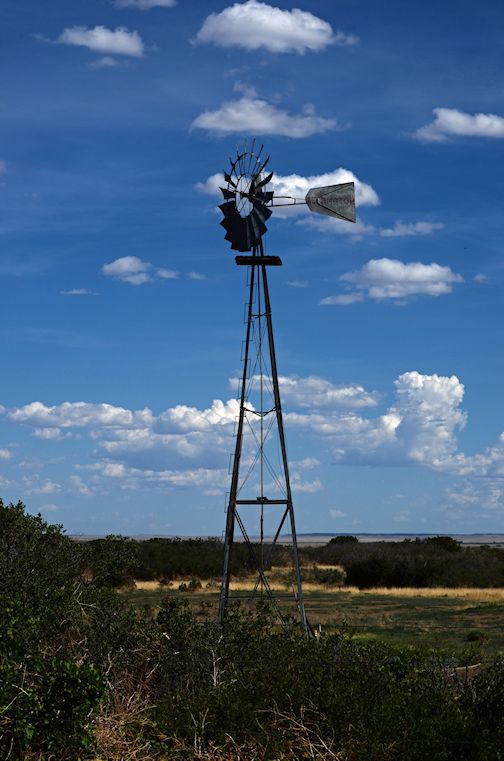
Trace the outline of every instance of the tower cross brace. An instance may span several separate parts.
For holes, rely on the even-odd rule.
[[[249,551],[257,576],[256,584],[247,599],[255,600],[259,591],[273,604],[280,619],[284,620],[277,598],[273,593],[267,577],[267,572],[274,548],[286,523],[290,531],[290,541],[294,571],[293,598],[296,603],[301,627],[307,635],[310,630],[305,611],[286,442],[282,411],[267,274],[267,264],[282,264],[277,257],[265,257],[262,240],[252,249],[252,256],[237,257],[237,264],[248,264],[250,268],[249,297],[247,308],[247,320],[242,373],[239,389],[240,406],[238,420],[230,490],[227,510],[224,546],[224,564],[219,601],[219,622],[224,623],[228,602],[232,597],[230,590],[232,553],[237,523]],[[259,418],[259,434],[256,438],[257,448],[255,458],[259,466],[260,495],[249,499],[240,498],[246,478],[241,483],[243,452],[243,442],[248,413]],[[285,495],[283,499],[268,499],[264,493],[264,471],[271,470],[265,452],[265,443],[272,426],[265,427],[265,419],[274,416],[280,449],[281,473]],[[254,365],[258,370],[257,378],[260,390],[260,409],[251,410],[248,404],[249,371],[253,349],[253,335],[258,339],[257,357]],[[254,506],[259,510],[260,526],[260,537],[259,548],[252,543],[240,511]],[[264,509],[270,506],[281,512],[276,531],[265,553],[264,534]],[[264,387],[266,382],[270,388],[274,406],[264,410]],[[269,361],[270,374],[268,378],[265,368],[265,356]]]

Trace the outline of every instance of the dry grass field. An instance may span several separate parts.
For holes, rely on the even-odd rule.
[[[504,652],[504,589],[450,588],[378,588],[361,591],[354,587],[333,587],[309,582],[304,584],[306,610],[312,626],[323,631],[343,629],[356,638],[383,639],[390,642],[458,652],[476,650],[484,655],[493,655],[497,652]],[[152,581],[136,582],[134,589],[125,590],[124,594],[136,605],[154,610],[165,595],[187,598],[196,611],[212,612],[217,607],[219,579],[201,580],[201,588],[191,591],[178,586],[190,584],[190,580],[181,578],[165,586]],[[253,588],[255,577],[232,581],[231,592],[244,597]],[[280,598],[289,590],[281,574],[273,573],[271,586]],[[281,605],[286,606],[287,602],[282,600]]]

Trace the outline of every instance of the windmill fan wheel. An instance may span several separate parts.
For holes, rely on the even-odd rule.
[[[229,241],[233,250],[244,252],[255,249],[259,244],[262,237],[267,230],[266,223],[272,212],[268,205],[273,197],[273,193],[263,190],[270,181],[274,173],[264,174],[269,157],[262,161],[261,156],[261,151],[254,153],[254,143],[251,149],[237,154],[235,159],[230,161],[230,173],[224,172],[224,178],[227,184],[226,188],[220,187],[225,201],[218,207],[223,211],[224,217],[220,224],[226,229],[225,239]]]

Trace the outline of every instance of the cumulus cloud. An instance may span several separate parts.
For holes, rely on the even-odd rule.
[[[286,403],[293,406],[318,408],[322,407],[343,408],[358,408],[375,406],[377,402],[376,394],[367,392],[362,385],[338,386],[323,378],[312,376],[302,378],[279,376],[279,382],[281,394]]]
[[[135,8],[141,10],[149,10],[156,7],[172,7],[176,5],[176,0],[115,0],[115,6],[118,8]]]
[[[317,52],[324,49],[330,44],[351,45],[358,43],[358,37],[339,31],[335,33],[329,23],[308,12],[297,9],[283,10],[255,0],[248,0],[244,3],[236,3],[220,12],[210,14],[205,20],[196,37],[197,43],[211,43],[223,47],[237,46],[249,50],[257,50],[262,48],[274,53],[296,53],[303,54],[308,51]]]
[[[318,175],[304,176],[296,174],[284,175],[274,174],[272,179],[268,186],[268,190],[272,190],[276,196],[286,196],[303,200],[310,188],[318,187],[351,182],[355,183],[356,206],[376,206],[380,204],[379,196],[372,186],[363,182],[350,170],[341,167],[335,170]],[[226,187],[223,174],[217,173],[208,177],[206,181],[197,183],[196,187],[200,192],[221,198],[220,186]],[[299,205],[284,208],[276,207],[274,213],[307,214],[306,206]]]
[[[7,417],[11,422],[31,425],[38,429],[55,428],[60,429],[75,428],[104,427],[108,428],[121,427],[131,428],[144,426],[152,421],[152,413],[147,409],[133,412],[123,408],[104,403],[98,404],[83,402],[65,402],[59,405],[47,406],[41,402],[37,401],[18,408],[14,408],[7,411]]]
[[[12,452],[8,449],[4,448],[0,448],[0,460],[7,460],[12,458]]]
[[[295,138],[303,138],[340,128],[336,119],[319,116],[312,105],[305,105],[301,114],[292,114],[258,97],[254,94],[248,93],[236,100],[224,102],[220,108],[214,111],[205,111],[195,118],[190,128],[204,129],[217,135],[224,135],[236,133],[242,134],[267,135],[279,135]]]
[[[462,408],[465,388],[457,377],[408,371],[399,376],[394,383],[394,397],[386,409],[378,414],[374,412],[379,399],[359,385],[337,386],[326,379],[313,376],[306,378],[280,377],[282,398],[289,411],[283,414],[290,437],[313,435],[338,463],[350,465],[417,466],[470,478],[475,476],[501,481],[504,476],[504,432],[495,444],[478,454],[467,456],[458,449],[458,435],[466,424],[466,413]],[[232,433],[239,413],[239,401],[232,399],[226,401],[216,400],[206,409],[179,404],[155,415],[148,409],[134,411],[113,405],[84,402],[67,402],[52,406],[37,402],[2,412],[11,423],[30,426],[38,437],[57,441],[69,433],[87,434],[93,446],[94,465],[84,467],[91,475],[88,483],[80,476],[69,476],[67,480],[69,490],[87,497],[103,486],[103,479],[116,479],[122,488],[133,489],[146,482],[162,487],[199,487],[212,494],[228,488],[227,460],[233,445]],[[316,492],[323,487],[318,477],[305,478],[307,473],[320,465],[314,457],[291,462],[292,485],[297,491]],[[49,478],[25,475],[23,483],[26,494],[50,494],[62,491],[62,486]],[[250,469],[253,486],[255,476],[253,455],[244,447],[243,469]],[[247,429],[258,422],[252,411],[247,419]],[[273,477],[271,489],[281,488],[281,479]],[[254,442],[254,434],[249,431],[249,442]],[[237,379],[231,379],[231,386],[236,387]],[[5,449],[0,451],[0,458],[5,458]],[[500,505],[502,494],[494,499]]]
[[[395,382],[395,400],[386,413],[375,418],[364,418],[354,413],[328,414],[311,413],[307,414],[289,413],[285,416],[287,424],[293,428],[307,429],[326,440],[336,460],[346,464],[398,465],[415,464],[439,470],[458,470],[457,434],[466,424],[466,413],[460,409],[465,389],[456,376],[425,375],[415,371],[402,374]]]
[[[170,269],[156,268],[150,262],[144,261],[135,256],[124,256],[102,266],[102,273],[113,278],[136,286],[151,282],[157,279],[174,279],[178,278],[178,272]]]
[[[343,274],[339,279],[355,290],[351,293],[338,296],[329,296],[321,300],[321,304],[326,305],[338,304],[343,305],[361,301],[364,297],[376,300],[390,300],[403,301],[418,295],[438,296],[451,293],[453,289],[453,284],[463,282],[462,276],[453,272],[451,268],[434,263],[424,264],[419,262],[413,263],[404,263],[398,260],[385,258],[377,260],[370,260],[359,270]]]
[[[477,113],[473,115],[455,109],[445,108],[434,108],[433,112],[435,117],[432,122],[418,129],[414,134],[417,139],[427,142],[442,142],[453,136],[504,138],[504,117],[493,114]]]
[[[32,477],[23,477],[24,488],[26,495],[42,495],[59,493],[62,489],[61,485],[48,479],[40,482],[38,476]]]
[[[328,407],[345,409],[375,406],[377,402],[377,395],[366,391],[362,385],[336,385],[325,379],[315,376],[302,377],[292,376],[278,376],[281,398],[288,404],[295,407],[304,407],[321,408]],[[235,390],[239,389],[241,381],[238,377],[229,378],[230,387]],[[249,380],[250,389],[258,385],[261,377],[253,375]],[[271,379],[266,377],[267,384],[271,384]]]
[[[98,53],[112,55],[120,55],[140,58],[144,55],[145,47],[140,35],[135,31],[129,31],[124,27],[118,27],[114,30],[99,25],[92,28],[81,26],[75,26],[64,30],[58,39],[58,43],[74,46],[81,46]]]

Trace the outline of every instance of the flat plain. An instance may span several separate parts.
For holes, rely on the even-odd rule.
[[[504,589],[435,588],[417,589],[393,588],[360,591],[352,587],[333,587],[311,584],[305,592],[306,611],[311,624],[315,631],[329,632],[341,630],[358,639],[378,639],[403,645],[412,645],[461,655],[465,654],[490,658],[499,652],[504,652]],[[154,582],[138,582],[135,589],[126,590],[124,594],[138,607],[151,609],[154,614],[161,600],[167,596],[188,600],[192,608],[202,614],[216,614],[218,598],[218,580],[202,581],[202,588],[191,592],[183,588],[179,591],[178,586],[186,584],[188,580],[177,580],[170,586],[162,586]],[[232,590],[237,594],[244,595],[251,588],[250,581],[244,580]],[[289,610],[288,602],[280,597],[280,603],[284,610]]]

